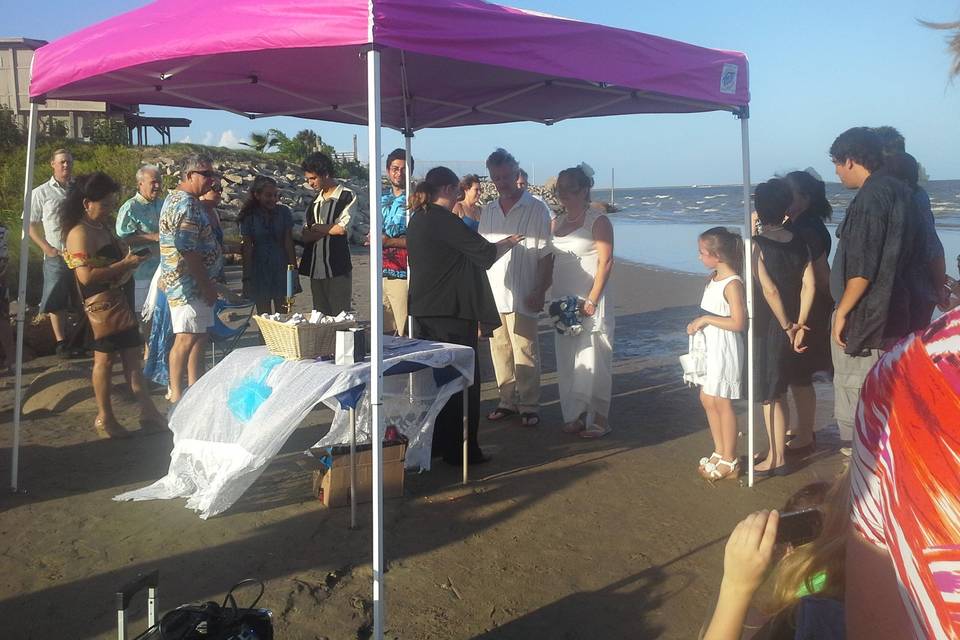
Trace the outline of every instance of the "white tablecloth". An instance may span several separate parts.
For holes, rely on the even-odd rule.
[[[309,360],[285,361],[270,355],[265,346],[237,349],[201,378],[183,397],[169,421],[175,440],[168,474],[152,485],[116,496],[114,500],[140,500],[188,497],[186,507],[197,510],[202,519],[225,511],[247,490],[314,406],[321,402],[338,411],[330,431],[319,444],[349,443],[349,421],[336,396],[370,385],[370,362],[338,366],[329,361]],[[407,467],[429,469],[433,421],[449,397],[472,384],[474,356],[470,347],[384,336],[384,369],[426,366],[416,372],[384,375],[384,424],[395,424],[410,440],[407,452]],[[243,392],[261,380],[269,396],[246,409],[255,408],[246,421],[233,400],[251,397]],[[358,442],[369,441],[368,401],[365,392],[358,405]]]

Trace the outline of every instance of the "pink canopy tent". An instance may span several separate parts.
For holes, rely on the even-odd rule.
[[[414,131],[426,128],[529,121],[551,125],[570,118],[626,114],[730,111],[741,119],[744,175],[745,225],[749,229],[748,66],[743,53],[707,49],[650,35],[469,0],[159,0],[77,32],[38,49],[34,58],[30,85],[31,109],[24,200],[24,219],[29,219],[37,125],[37,104],[47,99],[93,99],[111,102],[219,109],[252,118],[286,115],[368,126],[370,203],[376,203],[381,161],[380,126],[404,131],[408,147]],[[380,216],[371,214],[370,270],[372,355],[371,396],[374,450],[373,554],[375,638],[383,637],[383,538],[380,472],[382,349]],[[27,237],[25,224],[22,242],[18,311],[17,366],[12,487],[17,487]],[[750,461],[753,448],[752,409],[750,414]],[[748,267],[748,298],[752,294]]]

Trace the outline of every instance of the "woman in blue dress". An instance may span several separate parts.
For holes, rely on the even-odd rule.
[[[478,231],[481,208],[479,204],[481,184],[478,176],[473,174],[469,174],[460,179],[459,188],[463,198],[454,205],[453,212],[458,215],[467,226],[474,232]]]
[[[243,272],[243,295],[255,302],[259,313],[279,312],[285,307],[287,267],[296,263],[292,234],[293,223],[291,209],[278,203],[278,191],[276,181],[267,176],[257,176],[251,186],[247,199],[239,212],[239,221],[242,240]]]

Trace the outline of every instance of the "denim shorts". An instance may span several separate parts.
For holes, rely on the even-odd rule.
[[[67,266],[63,258],[59,256],[45,257],[43,261],[43,289],[39,312],[46,313],[77,309],[77,300],[76,281],[73,273]]]

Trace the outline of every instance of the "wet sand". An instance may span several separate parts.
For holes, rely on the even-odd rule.
[[[704,279],[618,263],[611,285],[617,308],[611,437],[589,443],[561,433],[551,328],[541,323],[543,424],[530,430],[515,422],[481,423],[481,443],[495,460],[475,470],[475,482],[461,487],[458,470],[438,462],[430,473],[407,475],[405,497],[386,501],[387,638],[584,638],[695,638],[720,582],[724,539],[738,520],[754,509],[779,506],[791,492],[810,481],[831,478],[841,467],[841,457],[830,444],[799,464],[792,475],[759,481],[753,489],[731,480],[710,485],[696,474],[696,460],[713,448],[696,392],[681,384],[677,356],[686,349],[685,325],[696,312]],[[300,452],[323,434],[332,416],[326,409],[313,412],[247,494],[225,514],[203,522],[179,500],[117,504],[111,497],[164,476],[172,441],[169,435],[140,435],[124,441],[98,440],[91,429],[94,414],[88,390],[77,384],[67,412],[30,415],[23,423],[20,483],[26,494],[0,496],[0,607],[4,638],[116,638],[114,590],[142,570],[161,569],[160,610],[188,601],[220,600],[235,581],[252,576],[266,581],[262,605],[274,610],[277,639],[368,638],[371,632],[371,517],[368,504],[361,507],[358,530],[349,531],[349,509],[328,510],[310,496],[310,473],[299,465]],[[0,475],[6,487],[10,472],[12,392],[0,389]],[[366,259],[355,255],[354,294],[362,317],[368,317]],[[486,345],[481,345],[484,413],[495,407],[495,386]],[[57,363],[51,358],[27,363],[28,380]],[[131,630],[142,630],[145,608],[140,598],[132,610]],[[131,403],[119,402],[121,421],[134,425]],[[818,409],[820,426],[830,421],[829,400]],[[757,428],[757,450],[765,451],[765,439]],[[740,403],[741,431],[747,425]]]

